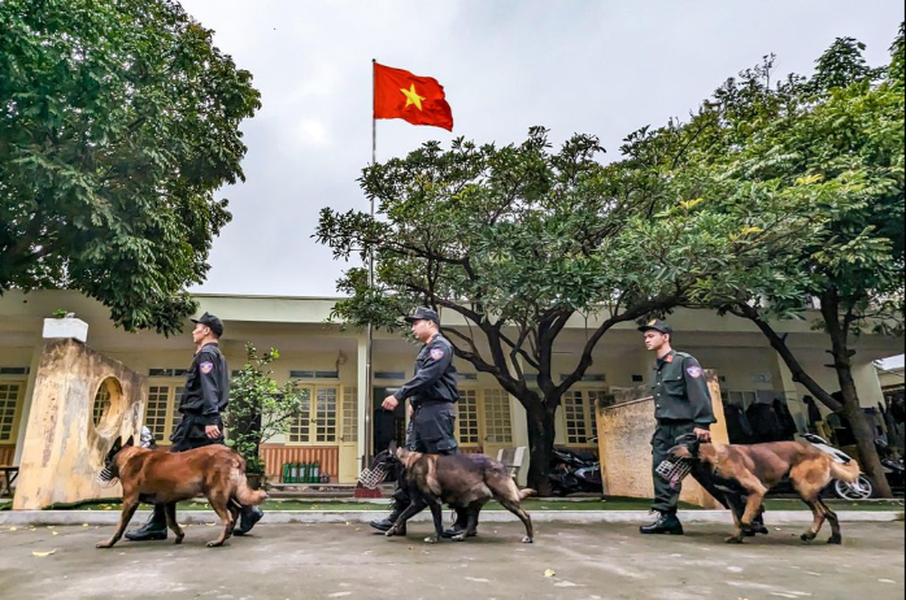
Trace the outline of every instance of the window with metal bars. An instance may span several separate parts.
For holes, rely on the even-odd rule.
[[[572,390],[563,395],[562,399],[566,428],[566,439],[568,444],[579,445],[586,445],[596,432],[595,415],[595,404],[598,399],[606,397],[606,390]]]
[[[93,422],[95,427],[99,426],[107,411],[109,410],[111,403],[110,391],[106,383],[102,383],[95,396],[92,410]]]
[[[479,422],[479,416],[477,391],[473,389],[468,389],[464,390],[460,390],[460,399],[457,405],[458,441],[461,445],[470,446],[475,446],[480,445],[481,441]]]
[[[184,389],[183,385],[153,385],[148,388],[148,401],[146,405],[144,425],[148,427],[158,444],[168,445],[170,437],[181,421],[182,417],[178,410],[178,405]]]
[[[17,430],[16,423],[19,408],[23,385],[18,383],[2,383],[0,386],[0,442],[15,442]]]
[[[358,409],[357,388],[351,387],[345,387],[343,391],[342,420],[341,441],[346,442],[353,442],[358,440]]]
[[[512,443],[512,427],[509,396],[504,390],[496,389],[484,390],[484,415],[486,435],[485,440],[490,443],[497,444],[507,444]]]
[[[331,444],[338,442],[338,412],[339,386],[301,386],[300,389],[307,393],[304,399],[297,417],[290,424],[287,438],[290,443],[308,443]]]

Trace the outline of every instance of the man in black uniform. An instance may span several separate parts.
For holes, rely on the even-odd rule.
[[[417,357],[414,377],[382,402],[384,410],[392,411],[408,398],[410,402],[411,420],[407,444],[414,451],[423,453],[450,455],[458,453],[458,444],[455,438],[456,403],[459,399],[456,383],[456,372],[453,362],[453,349],[451,344],[440,332],[440,321],[436,311],[426,308],[419,308],[414,315],[405,319],[411,326],[413,336],[424,344]],[[391,514],[387,519],[371,522],[371,526],[381,531],[389,530],[398,517],[411,501],[404,488],[400,485],[394,495],[394,506]],[[466,528],[468,515],[465,510],[457,510],[457,520],[453,530],[444,534],[451,536]]]
[[[187,374],[187,378],[179,408],[183,416],[181,422],[171,436],[170,452],[181,452],[214,444],[224,444],[222,414],[227,408],[229,397],[229,369],[219,346],[219,340],[223,333],[223,323],[219,318],[206,312],[198,319],[191,319],[195,325],[192,334],[196,348],[193,362]],[[140,529],[127,533],[125,537],[132,541],[163,540],[167,538],[167,528],[164,507],[156,505],[151,519]],[[234,531],[234,535],[245,535],[264,514],[256,507],[242,507],[240,523]]]
[[[671,346],[672,328],[665,322],[656,318],[638,329],[644,333],[646,349],[656,352],[657,360],[652,370],[651,392],[655,402],[656,429],[652,440],[654,469],[669,456],[669,450],[675,446],[679,437],[692,434],[702,443],[711,443],[710,425],[715,422],[710,394],[702,367],[692,355],[673,350]],[[676,514],[681,486],[674,487],[654,472],[655,499],[652,510],[659,514],[654,523],[641,527],[640,532],[644,534],[664,534],[683,535],[683,527]],[[717,501],[741,515],[745,505],[745,497],[737,490],[718,488],[708,469],[696,464],[691,474]],[[752,526],[756,532],[767,533],[760,516]]]

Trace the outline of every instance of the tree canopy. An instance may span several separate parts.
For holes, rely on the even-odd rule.
[[[362,212],[323,209],[316,236],[341,260],[374,252],[377,278],[371,287],[365,268],[349,268],[338,287],[350,297],[336,304],[335,313],[348,322],[391,327],[416,304],[428,304],[458,315],[467,326],[447,330],[458,356],[494,378],[528,410],[532,463],[529,482],[544,489],[546,450],[553,444],[553,417],[563,394],[584,375],[593,362],[592,351],[612,326],[683,306],[706,307],[743,314],[751,308],[763,322],[804,315],[810,301],[832,291],[850,331],[856,323],[891,326],[890,316],[902,313],[903,154],[902,30],[889,68],[871,69],[861,58],[861,44],[849,38],[839,38],[819,60],[816,74],[810,79],[794,75],[772,85],[773,57],[723,84],[688,120],[641,128],[626,137],[618,161],[605,166],[597,137],[578,134],[552,152],[545,129],[533,128],[525,142],[501,147],[456,139],[447,151],[434,141],[407,155],[365,168],[360,184],[378,206],[377,220]],[[570,372],[553,374],[553,347],[569,319],[580,314],[597,322]]]
[[[119,0],[111,3],[82,0],[5,0],[0,7],[0,190],[0,293],[10,289],[65,288],[78,290],[109,307],[113,321],[127,330],[153,329],[166,334],[179,330],[182,318],[196,308],[185,288],[204,279],[212,240],[230,219],[226,200],[216,200],[213,192],[223,185],[243,178],[240,162],[246,151],[238,125],[260,108],[259,93],[251,86],[252,76],[212,44],[212,33],[193,20],[173,0]]]
[[[863,417],[852,374],[854,337],[866,331],[902,337],[904,316],[904,247],[904,137],[903,28],[902,24],[886,67],[869,68],[861,53],[866,46],[851,38],[838,38],[816,62],[816,73],[810,78],[792,75],[772,87],[773,57],[769,56],[759,66],[725,82],[687,122],[674,122],[652,131],[645,130],[638,151],[654,169],[673,174],[706,170],[732,188],[753,190],[752,210],[766,214],[796,211],[811,222],[799,244],[771,254],[771,260],[748,271],[746,279],[732,282],[707,298],[691,298],[682,304],[716,308],[754,321],[791,370],[794,379],[833,411],[843,411],[855,429],[864,466],[882,492],[888,492],[873,445],[874,436]],[[816,373],[804,370],[800,358],[777,331],[777,319],[805,318],[816,301],[821,316],[813,325],[827,334],[840,394],[818,383]],[[723,203],[710,196],[702,210],[724,212]]]

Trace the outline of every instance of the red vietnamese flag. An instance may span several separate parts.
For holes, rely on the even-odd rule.
[[[453,124],[452,111],[445,99],[443,87],[433,78],[416,76],[405,70],[387,67],[374,62],[374,119],[400,118],[414,125],[427,125],[441,127],[452,132]]]

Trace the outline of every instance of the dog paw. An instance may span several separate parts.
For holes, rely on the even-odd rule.
[[[736,535],[726,538],[725,542],[728,544],[743,544],[744,542],[744,537],[741,535]]]
[[[816,535],[810,532],[806,532],[801,535],[800,538],[803,542],[810,543],[815,539]]]
[[[110,548],[114,545],[113,544],[109,542],[100,542],[96,544],[96,548],[101,549],[106,549]]]
[[[221,542],[216,540],[207,543],[206,546],[209,548],[219,547],[223,546],[223,542]]]
[[[828,541],[827,543],[833,545],[841,545],[842,543],[842,536],[838,535],[832,535]]]
[[[430,536],[424,539],[424,542],[428,544],[436,544],[440,541],[439,540],[438,536],[434,535],[435,536]]]
[[[177,536],[174,542],[175,545],[179,545],[182,544],[184,537],[184,535],[180,535],[182,536]]]
[[[528,536],[524,536],[522,539],[522,543],[525,544],[533,544],[533,538],[532,538]]]
[[[465,541],[467,537],[465,533],[460,533],[451,537],[450,539],[457,542],[461,542]]]

